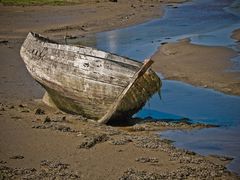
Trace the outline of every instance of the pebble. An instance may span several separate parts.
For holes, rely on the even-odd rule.
[[[43,123],[50,123],[51,121],[51,120],[47,115]]]
[[[135,161],[142,163],[149,163],[147,162],[154,163],[158,163],[159,161],[157,158],[153,157],[154,158],[148,157],[138,157],[140,158],[136,158]]]
[[[20,155],[14,155],[16,156],[11,156],[10,159],[24,159],[24,156]]]
[[[20,112],[25,113],[29,113],[31,111],[27,110],[23,110]]]
[[[216,155],[209,155],[216,158],[217,158],[222,161],[230,161],[234,159],[233,157],[222,156]]]
[[[39,108],[37,108],[35,112],[36,115],[44,115],[45,113],[45,111],[43,109]]]
[[[18,116],[12,116],[11,119],[14,119],[19,120],[23,118],[19,116]]]
[[[71,128],[63,125],[58,125],[54,126],[54,129],[57,130],[64,132],[72,132]]]
[[[110,144],[115,145],[124,145],[130,142],[132,142],[131,138],[127,137],[124,137],[120,138],[111,138],[109,141]]]
[[[15,108],[14,105],[12,105],[8,108],[10,109],[14,109]]]
[[[26,107],[26,105],[20,104],[19,103],[19,107],[22,108]]]
[[[90,137],[86,137],[81,143],[78,147],[78,148],[82,148],[89,149],[93,147],[97,144],[108,140],[108,136],[105,134],[102,134],[98,135],[94,135]]]

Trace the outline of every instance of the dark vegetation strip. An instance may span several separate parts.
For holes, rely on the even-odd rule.
[[[15,6],[22,5],[67,5],[80,4],[88,2],[99,2],[101,1],[96,1],[92,0],[88,1],[84,0],[0,0],[0,4],[7,5],[17,5]]]

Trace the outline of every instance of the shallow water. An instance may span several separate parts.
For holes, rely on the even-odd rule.
[[[110,31],[97,34],[97,48],[105,50],[135,59],[142,60],[151,56],[156,50],[161,42],[172,42],[182,38],[191,38],[194,43],[206,45],[222,45],[232,47],[236,46],[235,42],[231,39],[229,34],[231,30],[240,27],[240,19],[237,13],[233,14],[226,10],[234,1],[232,0],[199,0],[181,5],[177,8],[167,7],[164,17],[160,19],[156,19],[139,25],[117,30]]]
[[[134,115],[140,117],[151,116],[156,119],[168,119],[177,120],[184,117],[189,119],[194,123],[198,122],[219,125],[221,128],[215,128],[190,131],[168,131],[161,134],[161,136],[175,141],[175,145],[182,148],[186,148],[204,154],[216,154],[236,157],[228,167],[229,169],[239,173],[240,161],[240,138],[239,134],[240,128],[240,97],[236,96],[231,96],[208,89],[196,87],[177,81],[173,81],[163,80],[162,100],[156,95],[152,98],[140,112]],[[240,1],[235,1],[235,6],[232,6],[234,0],[195,0],[195,1],[178,6],[178,8],[166,7],[166,13],[164,17],[160,19],[156,19],[146,23],[126,28],[97,34],[97,48],[142,61],[143,59],[148,58],[154,53],[162,42],[174,42],[182,38],[190,38],[193,43],[207,45],[216,45],[228,47],[238,50],[236,42],[230,38],[232,30],[240,27],[239,9],[236,5]],[[235,57],[236,65],[233,69],[227,71],[240,71],[240,66],[238,66],[240,58]]]
[[[158,94],[154,95],[141,111],[136,114],[135,116],[144,118],[149,116],[155,119],[175,119],[188,118],[194,123],[203,123],[216,125],[223,126],[233,126],[240,125],[240,97],[227,95],[213,90],[197,87],[184,83],[177,81],[167,80],[163,80],[162,93],[162,99],[158,98]]]
[[[240,158],[239,154],[240,150],[240,143],[239,139],[240,135],[240,126],[238,125],[239,126],[231,127],[225,127],[205,129],[200,130],[184,131],[178,130],[172,131],[168,131],[161,133],[161,137],[162,137],[176,141],[174,143],[176,147],[188,149],[203,155],[211,155],[216,154],[222,156],[226,156],[234,158],[234,160],[228,165],[228,169],[238,173],[239,175],[240,169]]]

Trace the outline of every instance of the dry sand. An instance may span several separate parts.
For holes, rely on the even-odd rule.
[[[152,58],[155,62],[153,65],[153,69],[157,71],[162,73],[166,79],[171,79],[183,81],[194,85],[201,86],[218,90],[229,94],[240,95],[240,72],[231,72],[232,62],[229,60],[238,54],[234,50],[222,47],[212,47],[196,45],[191,44],[187,39],[174,43],[165,44],[156,52]]]
[[[172,129],[183,129],[202,128],[202,125],[191,125],[184,123],[174,124],[163,122],[148,122],[127,126],[107,126],[81,119],[79,116],[72,116],[47,107],[40,103],[34,102],[26,104],[1,104],[1,110],[0,142],[1,146],[0,157],[0,177],[10,177],[14,179],[32,178],[33,179],[45,179],[55,177],[61,179],[115,179],[155,179],[198,178],[237,179],[237,176],[228,172],[224,166],[229,162],[229,158],[203,157],[191,152],[182,150],[176,149],[166,140],[161,140],[155,133],[161,130]]]
[[[161,5],[165,3],[153,2],[142,2],[135,0],[132,1],[122,0],[117,3],[112,2],[92,3],[85,3],[80,5],[68,6],[29,6],[25,7],[5,6],[0,6],[0,39],[21,37],[25,37],[30,30],[47,35],[57,35],[64,36],[65,34],[76,35],[80,35],[123,27],[146,21],[153,18],[161,16],[163,12]]]
[[[15,179],[27,178],[38,179],[44,179],[56,177],[60,179],[139,179],[194,178],[239,179],[233,174],[228,172],[224,166],[229,162],[229,158],[203,157],[187,151],[176,149],[166,140],[160,140],[155,133],[167,129],[183,129],[201,128],[205,126],[195,126],[184,123],[174,124],[161,122],[157,123],[153,122],[124,126],[112,126],[100,125],[86,120],[78,116],[68,115],[48,107],[35,100],[42,97],[44,91],[29,75],[19,55],[19,49],[28,31],[34,31],[53,36],[57,39],[65,35],[84,36],[94,32],[126,26],[144,21],[162,15],[161,4],[156,1],[131,1],[123,0],[117,3],[104,2],[100,3],[83,4],[75,6],[50,6],[18,7],[0,6],[0,64],[0,172],[0,180],[4,177]]]

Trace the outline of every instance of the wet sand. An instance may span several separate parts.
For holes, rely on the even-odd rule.
[[[161,140],[156,133],[161,130],[172,129],[183,129],[202,128],[207,126],[199,125],[191,125],[184,122],[176,124],[164,122],[150,122],[141,123],[141,121],[135,120],[138,124],[127,125],[107,126],[81,119],[79,116],[72,116],[47,107],[39,102],[34,102],[26,104],[1,104],[1,111],[0,142],[1,146],[0,159],[0,171],[2,176],[20,179],[21,178],[45,179],[54,177],[62,179],[123,179],[148,179],[199,178],[237,179],[237,176],[228,172],[224,166],[231,160],[224,157],[203,157],[192,152],[187,151],[174,148],[168,140]]]
[[[238,30],[234,30],[232,36],[231,37],[239,42],[240,40],[240,29],[236,29]]]
[[[117,3],[111,2],[92,3],[92,2],[71,6],[28,6],[24,7],[14,6],[0,6],[1,11],[0,22],[1,29],[0,30],[0,39],[21,37],[25,37],[30,30],[50,36],[57,35],[61,36],[68,35],[84,35],[90,33],[98,32],[127,26],[146,21],[153,18],[161,16],[163,13],[162,5],[165,3],[151,2],[142,2],[135,0],[131,2],[124,0]]]
[[[240,95],[240,72],[232,72],[231,68],[233,65],[230,59],[237,56],[237,52],[231,49],[222,47],[212,47],[196,45],[191,44],[187,39],[174,43],[164,44],[152,57],[155,62],[153,65],[154,70],[162,73],[166,79],[170,79],[183,81],[189,83],[193,85],[200,86],[213,89],[229,94]]]
[[[78,41],[89,41],[87,37],[96,32],[127,26],[138,23],[143,22],[152,18],[158,17],[163,14],[163,10],[162,6],[165,3],[153,2],[130,1],[124,0],[117,3],[112,2],[88,3],[72,6],[27,6],[23,7],[19,6],[4,6],[0,5],[0,51],[1,55],[0,60],[0,87],[1,85],[0,94],[0,101],[25,101],[31,99],[41,98],[44,92],[42,88],[34,81],[27,71],[23,62],[19,55],[20,47],[29,31],[34,31],[45,35],[57,40],[63,40],[65,35],[78,37]],[[162,1],[166,3],[171,1]]]
[[[181,129],[204,128],[204,125],[191,125],[187,123],[174,124],[163,122],[131,123],[127,125],[99,125],[78,116],[73,116],[48,107],[41,103],[38,99],[42,98],[44,91],[29,75],[19,55],[19,49],[28,31],[35,31],[59,39],[66,35],[84,37],[91,33],[122,27],[141,22],[162,15],[161,4],[152,2],[128,1],[121,1],[117,3],[106,2],[102,3],[85,4],[74,6],[40,6],[28,7],[0,6],[0,55],[0,88],[0,177],[6,177],[14,179],[26,178],[43,179],[56,177],[60,179],[140,179],[195,178],[239,179],[236,175],[228,172],[225,167],[230,159],[215,157],[202,157],[192,152],[176,149],[166,140],[159,139],[155,132],[168,129]]]

